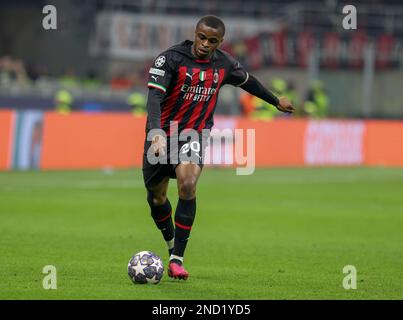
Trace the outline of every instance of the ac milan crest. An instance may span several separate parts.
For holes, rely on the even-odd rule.
[[[218,83],[219,79],[219,75],[217,70],[215,70],[214,73],[213,77],[213,81],[214,83]]]

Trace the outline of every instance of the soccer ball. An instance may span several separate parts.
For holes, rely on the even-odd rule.
[[[148,251],[141,251],[133,256],[128,263],[128,274],[133,283],[145,284],[148,283],[155,284],[159,283],[162,278],[164,270],[163,264],[161,258],[152,252]]]

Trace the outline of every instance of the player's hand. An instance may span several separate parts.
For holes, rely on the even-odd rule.
[[[160,135],[155,135],[152,140],[152,142],[151,146],[156,156],[160,156],[159,155],[165,156],[166,140],[164,136]]]
[[[295,109],[292,104],[288,99],[288,98],[283,96],[279,98],[279,103],[277,107],[278,110],[282,112],[288,113],[292,113],[296,110]]]

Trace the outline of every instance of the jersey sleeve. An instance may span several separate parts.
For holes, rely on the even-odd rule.
[[[148,88],[155,88],[165,93],[170,84],[174,74],[175,70],[175,64],[174,60],[173,55],[170,51],[165,51],[167,52],[162,53],[156,57],[152,65],[149,70],[148,82],[147,84]]]
[[[228,57],[230,62],[230,67],[229,74],[225,83],[235,86],[240,86],[244,84],[248,81],[249,77],[248,73],[242,66],[238,61],[231,57]]]

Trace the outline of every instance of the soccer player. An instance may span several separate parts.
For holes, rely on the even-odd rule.
[[[213,125],[213,117],[220,88],[226,84],[237,86],[271,104],[279,110],[286,113],[292,113],[295,109],[286,97],[278,98],[264,87],[256,78],[248,73],[233,57],[218,48],[224,42],[225,26],[221,19],[215,16],[209,15],[200,19],[196,25],[194,41],[187,40],[170,48],[158,55],[149,71],[146,132],[146,140],[144,144],[143,165],[143,175],[147,193],[147,200],[151,209],[151,215],[167,244],[170,257],[168,268],[169,277],[186,280],[189,275],[183,264],[183,257],[196,214],[196,186],[203,167],[204,152],[207,136],[204,129],[210,129]],[[178,201],[174,216],[175,227],[172,218],[172,206],[166,195],[170,178],[177,179]],[[190,137],[185,141],[179,141],[177,147],[169,142],[174,135],[191,129],[198,133],[197,139]],[[150,154],[164,156],[168,159],[179,154],[179,160],[155,163],[149,159]],[[181,161],[180,153],[188,154],[191,160]],[[172,127],[171,123],[176,123],[177,127]]]

